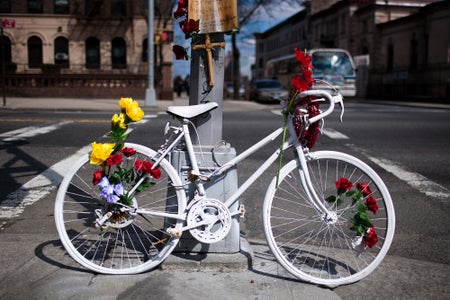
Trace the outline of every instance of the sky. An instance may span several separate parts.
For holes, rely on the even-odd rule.
[[[250,69],[255,59],[255,44],[256,42],[253,34],[259,32],[263,32],[267,30],[298,12],[302,9],[300,6],[296,7],[292,7],[291,5],[286,5],[284,1],[280,0],[278,4],[270,8],[270,16],[264,8],[259,8],[248,23],[239,30],[239,34],[237,36],[237,45],[241,53],[240,58],[241,76],[247,76],[250,78],[251,71]],[[180,75],[184,78],[189,73],[190,61],[174,60],[174,77]],[[186,47],[190,47],[190,40],[185,40],[184,35],[179,28],[177,22],[175,25],[175,43]],[[226,35],[225,38],[226,43],[225,52],[227,55],[231,50],[231,37]]]

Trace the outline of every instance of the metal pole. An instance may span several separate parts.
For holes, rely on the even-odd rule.
[[[1,69],[2,75],[2,90],[3,102],[3,106],[6,106],[6,102],[5,85],[5,69],[4,48],[3,29],[3,25],[1,17],[0,19],[0,24],[1,38],[0,43],[1,41],[1,55],[2,71]]]
[[[145,106],[156,106],[156,98],[154,86],[154,27],[154,0],[149,0],[148,5],[148,49],[147,53],[148,67],[148,87],[146,91],[145,102]]]

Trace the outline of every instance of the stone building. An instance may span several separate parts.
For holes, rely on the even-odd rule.
[[[148,12],[147,1],[135,0],[1,0],[0,5],[0,15],[3,25],[3,37],[2,42],[6,75],[6,90],[8,95],[27,96],[88,97],[115,98],[126,95],[143,100],[148,83],[147,54],[148,42],[147,38],[148,32],[147,18]],[[154,21],[155,43],[154,47],[155,61],[155,88],[158,99],[173,99],[172,68],[172,54],[173,26],[171,1],[156,0]]]
[[[374,97],[416,97],[449,98],[450,8],[450,1],[412,0],[383,1],[369,0],[330,0],[328,1],[307,1],[304,10],[263,33],[256,34],[256,62],[253,70],[253,78],[263,77],[265,64],[272,59],[293,53],[294,48],[304,49],[321,48],[342,48],[348,50],[354,57],[359,66],[357,75],[358,95]]]

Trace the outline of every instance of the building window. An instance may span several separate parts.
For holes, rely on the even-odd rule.
[[[414,34],[410,42],[410,69],[413,70],[417,70],[418,68],[418,43],[416,38]]]
[[[394,47],[392,43],[392,41],[389,41],[387,49],[387,71],[389,72],[393,71],[394,67]]]
[[[11,13],[11,1],[9,0],[0,0],[0,13]]]
[[[98,39],[93,37],[91,37],[86,40],[85,46],[86,54],[86,68],[89,69],[99,69],[100,67],[100,43]]]
[[[29,13],[43,13],[43,5],[42,0],[28,0],[27,3],[28,14]]]
[[[10,63],[12,62],[11,49],[11,42],[9,38],[7,36],[3,35],[4,36],[1,36],[0,44],[2,51],[3,57],[0,61],[0,66],[2,62],[3,61],[4,61],[6,66]]]
[[[148,62],[148,39],[144,39],[143,44],[142,58],[142,62]],[[154,60],[155,62],[157,61],[158,45],[155,45],[154,43],[154,53],[153,51],[154,56]]]
[[[101,7],[103,3],[103,1],[95,0],[85,0],[85,12],[86,16],[91,17],[100,15]]]
[[[126,67],[126,44],[123,38],[114,38],[112,41],[111,58],[112,68],[115,69],[125,69]]]
[[[126,1],[124,0],[113,0],[115,1],[111,1],[111,15],[115,17],[125,17],[127,14],[126,7]]]
[[[69,53],[68,40],[64,37],[59,37],[55,39],[54,44],[54,54],[55,64],[60,66],[62,68],[69,68]]]
[[[42,64],[43,60],[42,42],[40,38],[36,36],[33,36],[28,39],[28,67],[31,68],[40,68]]]
[[[148,39],[144,39],[143,44],[142,61],[143,62],[147,62],[148,60]]]
[[[54,13],[57,14],[69,14],[70,12],[69,0],[54,0]]]
[[[362,21],[362,32],[364,33],[368,33],[368,20],[366,19]]]
[[[346,33],[346,25],[347,27],[346,20],[346,16],[344,13],[341,17],[341,25],[340,30],[341,28],[341,33],[344,34]]]

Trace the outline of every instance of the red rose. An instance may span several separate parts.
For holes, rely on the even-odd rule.
[[[365,245],[366,245],[371,248],[377,244],[378,240],[377,233],[376,235],[375,228],[373,227],[371,227],[368,232],[364,237],[364,241]]]
[[[137,171],[142,171],[148,174],[149,173],[152,171],[152,166],[154,165],[147,161],[137,160],[136,160],[135,165],[136,172]]]
[[[120,150],[120,152],[124,154],[127,158],[128,157],[132,156],[136,154],[136,150],[132,148],[126,147]]]
[[[378,210],[378,207],[377,202],[375,198],[376,197],[371,196],[366,199],[366,205],[368,209],[369,210],[373,212],[375,215]]]
[[[365,197],[371,194],[372,193],[369,186],[365,183],[357,183],[357,185],[356,185],[358,190],[362,191],[363,196]]]
[[[309,68],[313,68],[313,66],[311,64],[311,57],[307,55],[306,55],[305,51],[298,50],[297,48],[294,49],[295,53],[296,59],[301,63],[302,67],[307,69]]]
[[[188,6],[188,0],[178,0],[178,6],[180,7],[187,8]]]
[[[199,29],[199,22],[195,20],[191,19],[187,20],[184,20],[184,21],[180,23],[180,26],[184,34],[190,34],[198,31]]]
[[[161,171],[158,169],[152,169],[150,172],[153,177],[157,179],[159,179],[161,176]]]
[[[340,179],[335,182],[336,188],[338,189],[338,193],[340,194],[345,192],[346,191],[350,190],[353,186],[353,185],[347,178],[341,177]]]
[[[118,153],[116,154],[110,155],[110,156],[106,161],[106,165],[111,166],[112,166],[116,165],[121,164],[122,160],[122,154]]]
[[[183,47],[178,45],[174,45],[172,50],[175,55],[177,60],[186,59],[188,59],[187,52],[186,54],[186,49]]]
[[[296,74],[292,79],[292,86],[300,93],[309,89],[308,84],[299,74]]]
[[[174,13],[174,18],[177,18],[175,19],[182,17],[186,14],[186,9],[184,7],[178,6],[177,10]]]
[[[103,178],[104,174],[102,169],[98,170],[94,172],[92,181],[94,186],[98,184],[101,180]]]

